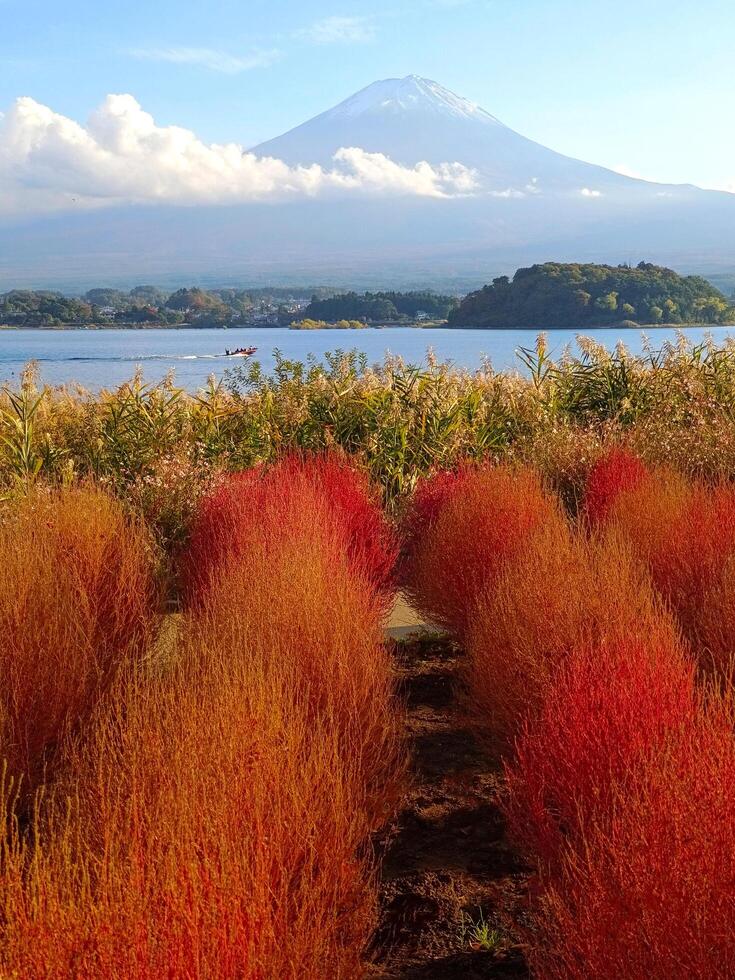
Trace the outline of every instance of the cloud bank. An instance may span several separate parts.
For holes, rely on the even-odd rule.
[[[424,162],[412,167],[401,166],[383,155],[351,146],[337,151],[331,170],[320,166],[292,167],[275,158],[259,158],[236,144],[205,144],[190,130],[174,126],[160,127],[131,95],[109,95],[84,126],[27,97],[18,99],[7,114],[0,117],[0,215],[133,203],[222,204],[339,194],[408,195],[439,198],[470,194],[478,187],[475,173],[457,162],[433,166]]]

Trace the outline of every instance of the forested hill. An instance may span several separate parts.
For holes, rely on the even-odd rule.
[[[620,325],[690,324],[701,323],[714,324],[735,323],[735,307],[704,278],[693,276],[684,277],[669,269],[642,262],[637,266],[545,263],[518,270],[512,281],[507,277],[500,277],[478,291],[469,294],[449,316],[449,326],[487,328],[534,328],[541,329],[598,327]]]

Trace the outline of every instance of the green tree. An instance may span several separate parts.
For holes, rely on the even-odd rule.
[[[129,297],[123,292],[119,290],[111,288],[94,288],[85,293],[83,299],[88,303],[100,307],[111,307],[115,309],[122,309],[129,305]]]
[[[667,321],[672,321],[676,318],[678,306],[672,299],[668,298],[663,302],[663,314]]]
[[[599,297],[595,301],[596,307],[601,310],[613,312],[617,310],[618,304],[618,296],[617,292],[612,291]]]
[[[663,317],[663,309],[656,305],[652,305],[649,309],[649,314],[653,323],[658,323],[662,321]]]

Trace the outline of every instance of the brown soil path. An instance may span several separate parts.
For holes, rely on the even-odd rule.
[[[393,640],[398,684],[406,705],[407,734],[412,756],[413,779],[394,824],[380,844],[382,857],[380,921],[374,937],[368,974],[374,980],[445,980],[528,976],[522,946],[517,943],[518,925],[524,918],[528,873],[505,841],[503,820],[498,805],[500,778],[497,763],[479,746],[462,714],[458,692],[458,675],[463,653],[449,641],[430,635],[415,635]],[[499,933],[491,950],[476,947],[469,922],[484,922]]]

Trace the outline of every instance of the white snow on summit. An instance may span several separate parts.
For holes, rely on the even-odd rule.
[[[395,78],[376,81],[321,115],[321,119],[353,118],[377,112],[398,113],[413,111],[473,120],[501,126],[498,120],[476,104],[457,95],[436,82],[413,74],[402,78]]]

